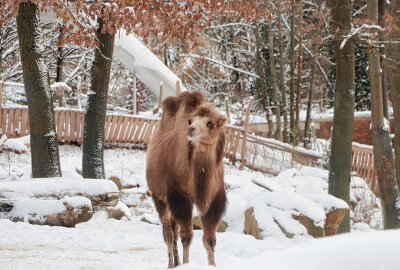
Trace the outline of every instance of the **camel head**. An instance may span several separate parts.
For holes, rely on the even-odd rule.
[[[220,132],[223,132],[223,127],[228,119],[212,105],[208,104],[202,104],[192,113],[189,119],[188,123],[187,138],[192,144],[197,145],[211,145],[217,143]]]

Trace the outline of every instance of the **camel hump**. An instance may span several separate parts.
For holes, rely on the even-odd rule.
[[[171,116],[175,116],[176,113],[178,109],[178,101],[176,97],[174,97],[170,96],[163,101],[162,106],[163,112]]]
[[[185,92],[181,93],[178,97],[178,107],[183,106],[184,106],[186,114],[192,112],[199,106],[206,101],[205,95],[202,93],[198,91],[194,91],[192,92]]]

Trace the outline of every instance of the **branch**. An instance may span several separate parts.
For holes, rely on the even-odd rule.
[[[208,61],[224,67],[228,69],[236,71],[255,78],[259,78],[259,76],[255,74],[242,69],[237,68],[230,65],[225,64],[220,61],[206,57],[201,56],[197,55],[189,54],[183,54],[183,56],[191,57],[191,58],[207,60]]]

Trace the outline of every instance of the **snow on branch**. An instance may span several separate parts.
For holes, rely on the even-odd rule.
[[[230,65],[228,65],[220,61],[208,57],[191,54],[184,54],[184,56],[185,56],[198,59],[203,59],[211,62],[224,67],[228,69],[236,71],[255,78],[259,78],[259,76],[255,74],[242,69],[237,68]]]
[[[377,25],[364,24],[357,28],[352,28],[350,32],[347,34],[343,40],[340,45],[340,49],[343,49],[348,41],[353,37],[366,30],[372,30],[383,31],[383,28]]]

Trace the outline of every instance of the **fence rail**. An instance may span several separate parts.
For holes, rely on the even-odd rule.
[[[225,156],[233,163],[240,161],[244,165],[252,169],[272,174],[277,174],[283,170],[291,167],[295,164],[314,166],[320,161],[321,155],[313,151],[309,151],[302,148],[295,148],[290,145],[279,142],[271,139],[250,135],[244,136],[244,128],[229,126],[226,129]],[[107,115],[105,129],[105,143],[109,145],[147,145],[158,124],[158,119],[153,119],[132,115]],[[56,109],[55,114],[56,128],[59,142],[67,144],[81,144],[83,140],[84,118],[85,116],[83,111],[70,109]],[[28,107],[5,107],[0,110],[0,127],[3,133],[12,138],[28,135],[29,131]],[[375,193],[378,193],[378,190],[373,159],[373,151],[371,147],[353,144],[352,170],[360,177],[365,179]],[[246,137],[245,148],[244,152],[242,148],[244,137]]]

